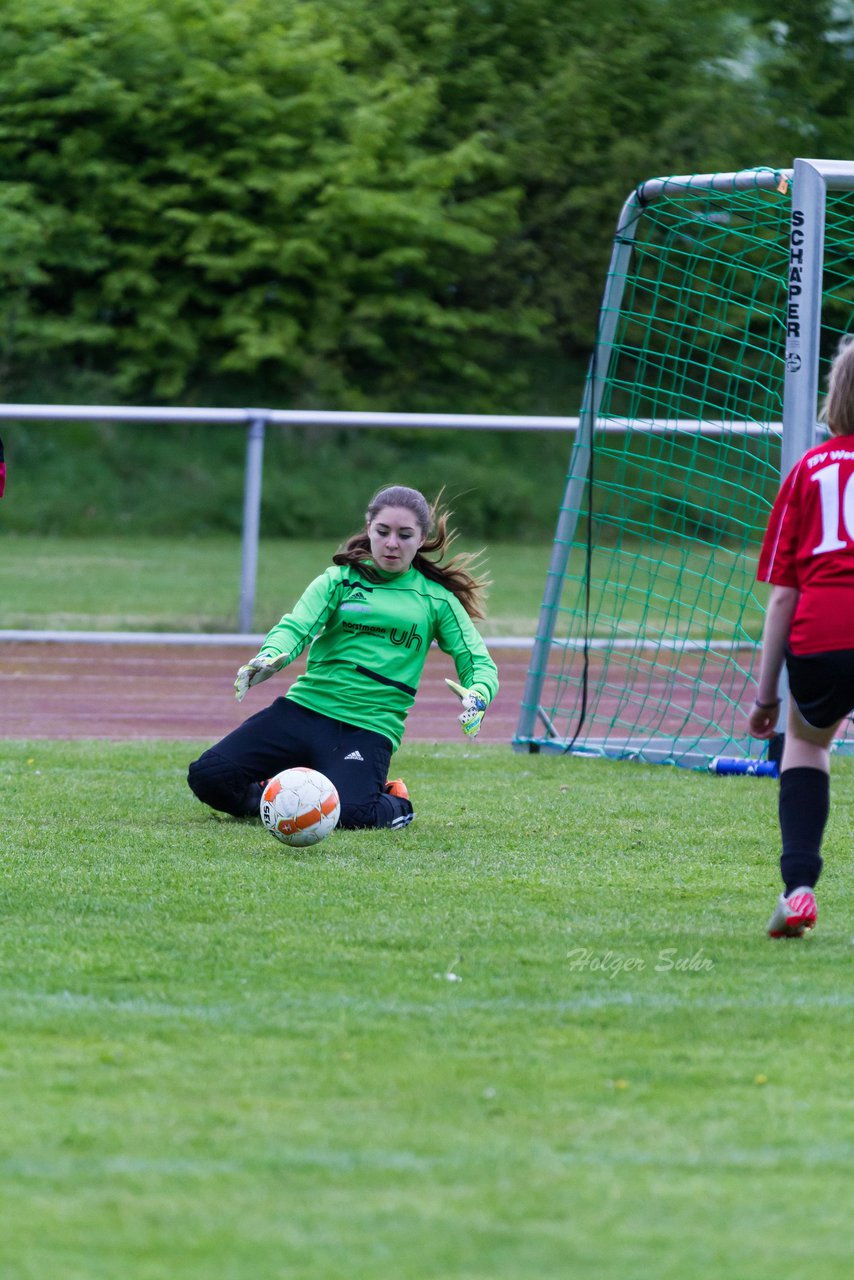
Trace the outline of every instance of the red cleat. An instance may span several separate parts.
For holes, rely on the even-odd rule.
[[[794,890],[789,896],[781,895],[767,929],[769,936],[773,938],[792,937],[801,937],[806,930],[814,928],[817,918],[817,906],[813,890],[807,886]]]

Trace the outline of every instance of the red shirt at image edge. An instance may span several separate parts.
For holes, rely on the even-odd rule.
[[[854,648],[854,436],[832,437],[807,451],[784,480],[772,509],[759,558],[757,580],[797,588],[800,594],[788,640],[792,653],[805,654]]]

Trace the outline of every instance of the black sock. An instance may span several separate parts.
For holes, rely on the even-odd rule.
[[[784,770],[780,778],[779,805],[779,817],[782,840],[781,873],[787,895],[796,888],[804,886],[815,887],[822,868],[821,844],[829,812],[829,776],[822,770],[803,766]]]

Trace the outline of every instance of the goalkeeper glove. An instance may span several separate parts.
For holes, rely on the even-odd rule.
[[[235,696],[238,703],[243,700],[249,687],[256,685],[271,677],[279,668],[275,660],[258,655],[239,668],[234,683]]]
[[[481,696],[471,690],[467,690],[456,682],[446,678],[445,682],[461,700],[463,710],[458,718],[464,733],[469,737],[476,736],[480,728],[487,704]]]

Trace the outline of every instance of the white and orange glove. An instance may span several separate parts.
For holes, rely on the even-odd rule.
[[[235,697],[238,702],[242,701],[250,687],[257,685],[274,675],[280,668],[281,663],[277,660],[258,655],[239,668],[234,683]]]
[[[446,678],[445,682],[449,687],[460,699],[463,709],[458,719],[466,736],[475,737],[479,731],[487,705],[483,698],[472,690],[468,690],[453,680]]]

